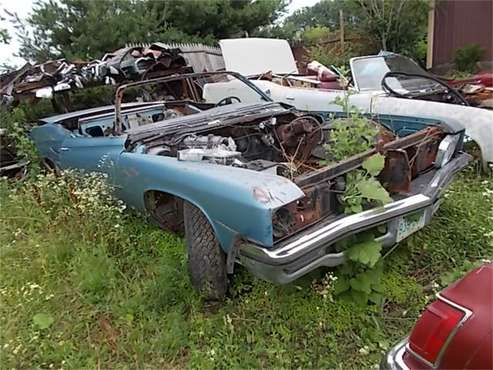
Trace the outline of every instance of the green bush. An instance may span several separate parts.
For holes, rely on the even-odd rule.
[[[479,62],[484,54],[485,50],[476,44],[471,44],[456,50],[454,59],[456,66],[459,71],[468,72],[475,72],[477,66],[477,62]]]
[[[18,107],[11,110],[6,110],[0,109],[0,128],[5,130],[8,141],[12,147],[14,154],[15,152],[19,161],[26,161],[30,163],[31,172],[36,174],[40,168],[40,159],[34,144],[30,139],[28,135],[28,132],[30,128],[24,109]]]

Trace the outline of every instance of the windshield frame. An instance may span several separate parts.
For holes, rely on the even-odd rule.
[[[117,135],[123,133],[122,118],[122,106],[124,93],[127,89],[140,86],[160,84],[172,81],[187,80],[211,76],[231,76],[239,80],[256,92],[260,97],[263,100],[267,102],[273,102],[273,100],[254,84],[242,75],[236,72],[224,71],[220,71],[216,72],[208,72],[192,73],[162,77],[141,81],[134,82],[122,85],[117,88],[115,95],[115,110],[114,131]]]
[[[385,60],[390,57],[399,58],[404,59],[413,64],[421,71],[424,78],[431,75],[425,70],[417,63],[412,59],[402,55],[394,53],[388,53],[381,55],[375,55],[356,57],[350,59],[350,66],[353,83],[354,88],[358,91],[375,91],[379,92],[383,91],[381,84],[381,82],[386,73],[381,76],[380,83],[378,89],[370,88],[361,88],[361,87],[356,74],[355,62],[363,60],[371,61],[377,58],[381,58]],[[386,72],[408,72],[406,71],[394,71],[390,70]],[[413,72],[411,73],[418,74]]]

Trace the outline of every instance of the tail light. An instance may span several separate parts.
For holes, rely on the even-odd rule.
[[[421,316],[414,328],[409,339],[409,349],[416,355],[433,366],[439,358],[439,354],[455,333],[461,322],[466,319],[470,311],[459,306],[442,298],[430,304]]]

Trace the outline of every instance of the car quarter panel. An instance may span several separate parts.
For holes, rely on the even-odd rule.
[[[75,168],[88,171],[96,171],[105,172],[111,175],[114,163],[116,163],[118,155],[124,150],[124,143],[126,139],[126,135],[109,137],[94,137],[84,136],[70,131],[66,129],[58,123],[49,123],[33,128],[30,133],[30,136],[35,143],[38,150],[42,158],[49,159],[60,168]]]
[[[441,295],[458,305],[469,309],[473,314],[463,325],[458,331],[444,353],[442,362],[439,367],[446,369],[463,368],[491,368],[493,351],[492,343],[493,323],[493,312],[492,308],[493,292],[493,263],[487,263],[469,273],[466,277],[456,282],[444,290]],[[472,363],[480,364],[480,366],[473,366]]]
[[[238,168],[199,162],[178,161],[176,158],[124,152],[119,159],[115,179],[120,197],[130,205],[141,210],[145,210],[144,195],[147,191],[160,191],[171,194],[194,204],[205,214],[215,231],[222,248],[228,251],[239,236],[267,247],[273,246],[272,227],[272,211],[303,196],[303,192],[293,183],[287,179],[279,176]]]
[[[90,171],[98,171],[105,172],[111,175],[116,161],[119,155],[124,149],[124,143],[127,136],[91,137],[76,135],[71,135],[63,141],[60,154],[60,160],[61,168],[75,168]]]
[[[59,163],[60,149],[64,140],[70,135],[70,131],[57,124],[48,123],[44,125],[33,128],[30,132],[30,137],[35,143],[38,151],[43,158],[47,158],[55,163]]]

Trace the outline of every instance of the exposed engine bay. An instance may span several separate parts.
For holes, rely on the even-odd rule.
[[[275,117],[264,120],[258,120],[242,124],[238,124],[195,132],[185,133],[153,142],[146,143],[146,153],[150,154],[175,157],[181,161],[200,161],[249,169],[257,171],[268,171],[292,179],[297,175],[308,170],[319,167],[319,162],[325,158],[325,152],[322,147],[328,127],[324,127],[317,119],[311,116],[298,116],[291,114]]]
[[[407,194],[411,189],[411,181],[419,175],[433,168],[440,143],[445,135],[442,130],[436,127],[425,129],[404,137],[399,138],[381,124],[374,122],[380,131],[375,140],[375,148],[339,162],[334,162],[328,156],[325,145],[330,145],[330,123],[321,123],[316,117],[289,112],[278,116],[232,124],[224,124],[204,129],[190,130],[170,135],[145,140],[145,154],[174,157],[179,161],[193,161],[241,168],[283,176],[291,180],[303,190],[305,197],[283,207],[273,214],[273,233],[276,240],[281,240],[327,217],[336,217],[344,212],[341,202],[341,196],[345,189],[345,174],[360,167],[363,161],[373,154],[380,152],[386,156],[385,167],[378,178],[389,193],[396,196]],[[263,194],[257,194],[260,200]]]

